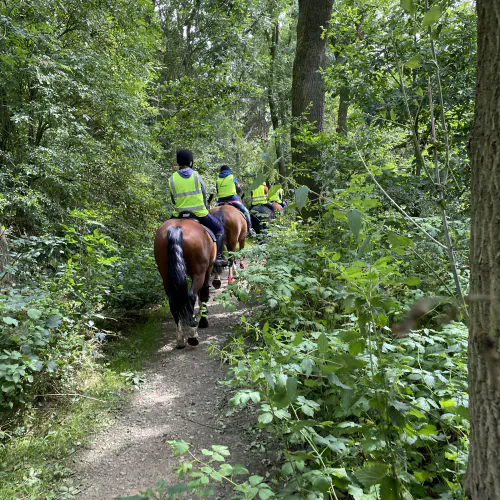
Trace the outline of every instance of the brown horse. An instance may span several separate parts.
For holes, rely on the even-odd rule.
[[[202,328],[208,327],[207,312],[206,304],[209,298],[209,279],[216,255],[216,244],[198,221],[186,219],[169,219],[157,230],[154,245],[154,253],[156,262],[163,281],[164,288],[167,294],[171,311],[177,326],[177,348],[184,348],[186,339],[182,329],[182,321],[189,327],[187,339],[188,344],[194,346],[198,345],[198,338],[197,327]],[[200,319],[197,325],[194,309],[197,295],[200,303]],[[192,278],[191,289],[188,288],[187,276]]]
[[[248,230],[246,221],[240,211],[235,207],[228,203],[216,207],[211,210],[211,214],[219,220],[224,225],[225,231],[225,243],[226,247],[229,252],[236,252],[238,244],[240,250],[244,249],[247,230]],[[236,274],[236,267],[235,260],[231,255],[230,259],[228,283],[232,283],[234,280],[233,274]],[[241,257],[240,264],[240,268],[243,269],[244,267],[243,257]],[[216,280],[218,280],[218,271],[216,268]]]
[[[283,213],[284,211],[283,207],[278,203],[273,201],[271,203],[276,212]]]

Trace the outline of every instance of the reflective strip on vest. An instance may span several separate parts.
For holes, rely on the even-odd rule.
[[[235,185],[234,180],[234,176],[235,175],[231,174],[223,178],[218,177],[216,181],[218,197],[223,198],[231,196],[237,194]]]
[[[274,201],[280,203],[282,203],[283,199],[283,189],[278,189],[270,198],[269,196],[269,201]]]
[[[262,184],[254,190],[252,192],[252,204],[255,205],[265,204],[268,202],[266,193],[265,192],[265,184]]]
[[[193,175],[188,178],[183,178],[177,171],[169,178],[169,187],[174,199],[175,205],[174,215],[178,215],[181,212],[193,212],[197,217],[202,217],[208,214],[204,201],[203,192],[201,186],[200,178],[198,172],[193,172]]]

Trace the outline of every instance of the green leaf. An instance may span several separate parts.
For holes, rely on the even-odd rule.
[[[420,66],[421,57],[420,55],[416,55],[412,57],[405,63],[405,67],[406,66],[413,69],[418,67],[419,66]]]
[[[300,213],[301,211],[304,207],[306,203],[310,189],[306,186],[301,186],[295,190],[295,198],[297,206],[297,210],[298,209]]]
[[[416,7],[413,0],[400,0],[400,4],[403,9],[407,14],[411,15],[415,13],[416,11]]]
[[[231,476],[233,473],[233,467],[229,464],[224,463],[223,465],[222,463],[219,469],[219,473],[223,476],[228,477],[226,476]]]
[[[259,423],[264,424],[268,424],[272,422],[273,421],[273,417],[272,413],[270,413],[266,412],[259,415],[258,420]]]
[[[290,403],[294,401],[296,397],[297,391],[297,379],[294,377],[288,377],[286,384],[287,397]]]
[[[185,453],[189,450],[190,446],[188,443],[183,440],[173,440],[167,442],[172,446],[174,453],[175,457],[181,455]]]
[[[417,286],[420,284],[421,280],[419,277],[411,277],[403,280],[402,282],[410,286]]]
[[[368,235],[365,239],[363,243],[359,249],[357,254],[357,258],[359,258],[364,254],[370,243],[371,239],[371,235]]]
[[[401,500],[398,492],[398,483],[396,479],[391,476],[387,476],[382,480],[380,488],[380,500]]]
[[[61,317],[58,315],[50,315],[46,322],[46,327],[50,329],[51,328],[57,328],[61,323]]]
[[[439,21],[440,18],[442,14],[442,9],[440,5],[433,5],[424,15],[422,23],[422,28],[426,28]]]
[[[330,488],[332,484],[332,480],[329,476],[323,475],[318,475],[313,478],[312,483],[313,487],[318,490],[325,494],[327,493]]]
[[[348,224],[350,229],[353,233],[356,238],[359,236],[360,228],[361,230],[362,220],[362,214],[359,210],[355,209],[354,209],[347,211]]]
[[[14,326],[18,326],[18,320],[14,318],[10,317],[3,317],[3,322],[7,324],[7,325]]]
[[[36,309],[30,308],[27,312],[28,317],[34,320],[38,320],[41,317],[42,313],[40,310]]]
[[[383,479],[387,476],[388,469],[388,465],[379,462],[377,463],[373,463],[364,467],[356,472],[355,471],[355,476],[365,487],[369,487],[381,483]]]
[[[392,121],[396,121],[396,114],[394,110],[392,108],[390,111],[390,116]]]
[[[318,338],[318,348],[319,352],[323,352],[324,353],[328,352],[329,347],[329,343],[328,339],[324,333],[322,333]]]
[[[263,173],[259,173],[250,186],[250,190],[252,191],[264,183],[265,183],[266,179],[266,175]]]
[[[268,194],[268,198],[274,195],[278,190],[282,189],[282,186],[280,185],[273,185],[269,190]]]
[[[262,500],[266,500],[270,498],[274,497],[274,492],[268,487],[263,487],[259,489],[259,498]]]
[[[248,480],[252,486],[255,486],[263,481],[264,478],[261,476],[257,475],[253,475],[248,478]]]
[[[244,475],[249,474],[249,471],[244,466],[240,464],[236,464],[233,468],[233,475]]]

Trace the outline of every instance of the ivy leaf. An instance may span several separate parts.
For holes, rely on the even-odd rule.
[[[442,10],[441,6],[437,5],[433,5],[424,15],[424,17],[422,23],[422,28],[426,28],[439,21],[440,18],[442,14]]]
[[[362,214],[359,210],[355,209],[354,209],[347,211],[348,224],[350,229],[353,233],[356,238],[359,236],[360,228],[361,230],[362,218]]]
[[[295,190],[295,198],[296,202],[297,208],[298,209],[300,213],[306,203],[310,189],[306,186],[301,186]]]
[[[388,469],[388,465],[379,462],[368,465],[357,471],[354,475],[365,487],[369,487],[381,483],[383,479],[387,476]]]

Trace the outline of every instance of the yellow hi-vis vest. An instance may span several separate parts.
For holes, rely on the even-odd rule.
[[[237,194],[235,185],[234,180],[234,176],[235,175],[231,174],[223,178],[218,177],[216,180],[218,198],[223,198],[231,196]]]
[[[177,171],[169,178],[169,187],[174,199],[175,207],[174,216],[178,216],[180,212],[191,212],[198,217],[203,217],[207,215],[208,211],[204,203],[204,200],[199,173],[195,172],[188,178],[183,178]]]
[[[281,204],[283,201],[284,192],[282,188],[279,188],[274,194],[268,198],[270,202],[274,202],[273,201]]]
[[[252,204],[255,205],[260,205],[268,203],[267,196],[265,192],[265,182],[258,187],[254,190],[252,192]]]

